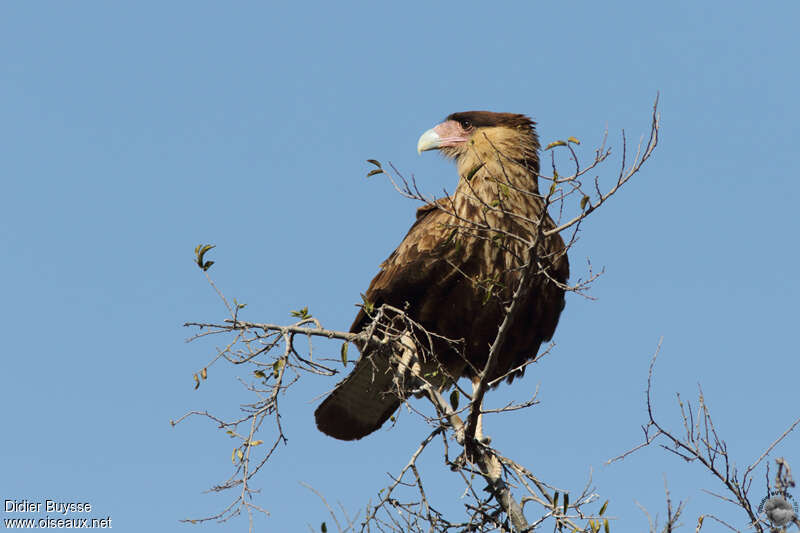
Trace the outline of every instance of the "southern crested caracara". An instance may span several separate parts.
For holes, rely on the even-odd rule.
[[[530,243],[535,241],[540,220],[544,230],[555,227],[538,192],[539,144],[532,119],[519,114],[472,111],[452,114],[445,121],[420,136],[418,151],[437,150],[457,163],[459,181],[453,195],[418,209],[414,224],[396,250],[381,264],[364,297],[376,309],[384,303],[403,310],[425,330],[452,339],[464,339],[457,345],[434,338],[422,360],[422,375],[436,375],[437,361],[451,378],[470,377],[475,384],[477,375],[485,366],[491,345],[521,277],[521,268],[528,261]],[[380,428],[410,393],[397,385],[398,361],[403,356],[361,346],[363,354],[352,371],[328,396],[315,411],[316,424],[321,431],[340,440],[359,439]],[[565,245],[559,234],[538,238],[536,275],[529,279],[530,291],[511,327],[508,341],[488,379],[506,378],[510,382],[525,371],[520,366],[536,356],[541,344],[552,338],[564,304],[564,286],[569,274]],[[371,322],[364,309],[360,310],[349,331],[362,332]],[[446,388],[451,382],[441,378],[437,386]]]

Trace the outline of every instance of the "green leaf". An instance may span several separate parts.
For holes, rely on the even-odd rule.
[[[365,310],[367,314],[371,315],[374,311],[374,304],[367,299],[365,295],[366,294],[361,293],[360,295],[362,299],[362,303]]]
[[[284,360],[282,359],[277,359],[273,364],[273,376],[277,379],[279,375],[281,370],[284,365]]]
[[[599,516],[602,516],[605,512],[607,508],[608,504],[608,500],[606,500],[599,511]]]
[[[449,398],[451,406],[452,406],[453,410],[457,410],[458,409],[459,399],[459,393],[457,389],[454,389],[451,393]]]
[[[579,145],[581,144],[579,140],[573,136],[570,136],[567,140],[572,143]]]
[[[581,200],[580,202],[580,206],[581,210],[583,210],[587,207],[586,206],[590,199],[589,196],[584,195]]]
[[[231,459],[233,464],[237,463],[236,462],[236,456],[237,448],[234,448],[232,452]]]
[[[470,170],[464,178],[467,181],[471,181],[471,180],[474,176],[484,165],[484,163],[480,163]]]
[[[368,178],[374,175],[383,173],[385,172],[381,169],[374,169],[367,173],[366,177]]]
[[[555,193],[557,184],[556,184],[555,180],[551,185],[549,192],[549,196],[551,196]]]
[[[553,499],[553,508],[555,509],[558,507],[559,493],[557,490],[554,494]]]
[[[344,367],[345,366],[346,366],[348,361],[347,357],[348,351],[348,342],[344,342],[342,345],[341,350],[341,359]]]
[[[610,526],[609,521],[608,519],[604,519],[604,529],[605,533],[610,533]]]
[[[567,144],[564,140],[559,140],[549,143],[545,149],[545,151],[549,150],[552,148],[559,146],[566,146]]]
[[[451,242],[457,233],[457,229],[452,229],[445,241],[447,243]]]
[[[379,168],[379,169],[383,167],[382,166],[380,162],[374,159],[368,159],[367,162],[372,164]]]
[[[483,298],[482,305],[486,305],[491,298],[492,294],[491,287],[492,286],[485,288],[485,294]]]
[[[261,370],[257,370],[252,373],[257,377],[262,379],[266,379],[267,377],[265,373]]]

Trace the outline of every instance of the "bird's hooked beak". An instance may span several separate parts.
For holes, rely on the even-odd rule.
[[[459,123],[453,120],[448,120],[428,130],[422,134],[418,141],[417,149],[419,153],[430,150],[439,149],[450,146],[454,146],[467,141],[472,133],[462,128]]]
[[[419,138],[417,146],[418,153],[420,154],[424,151],[432,150],[440,148],[441,144],[441,136],[433,128],[424,132]]]

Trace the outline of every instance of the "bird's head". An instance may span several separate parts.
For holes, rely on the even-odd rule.
[[[539,144],[535,129],[535,123],[527,115],[484,111],[468,111],[451,114],[441,123],[423,133],[419,139],[417,147],[419,153],[430,150],[438,150],[446,157],[455,159],[460,168],[465,162],[468,166],[473,164],[473,159],[482,160],[495,159],[500,153],[505,159],[515,161],[528,168],[535,168],[538,173],[538,154]]]

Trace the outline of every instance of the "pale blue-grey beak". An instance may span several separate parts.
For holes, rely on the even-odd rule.
[[[437,149],[441,146],[441,138],[439,134],[434,131],[434,129],[429,129],[422,134],[419,139],[417,147],[418,153],[425,151]]]

